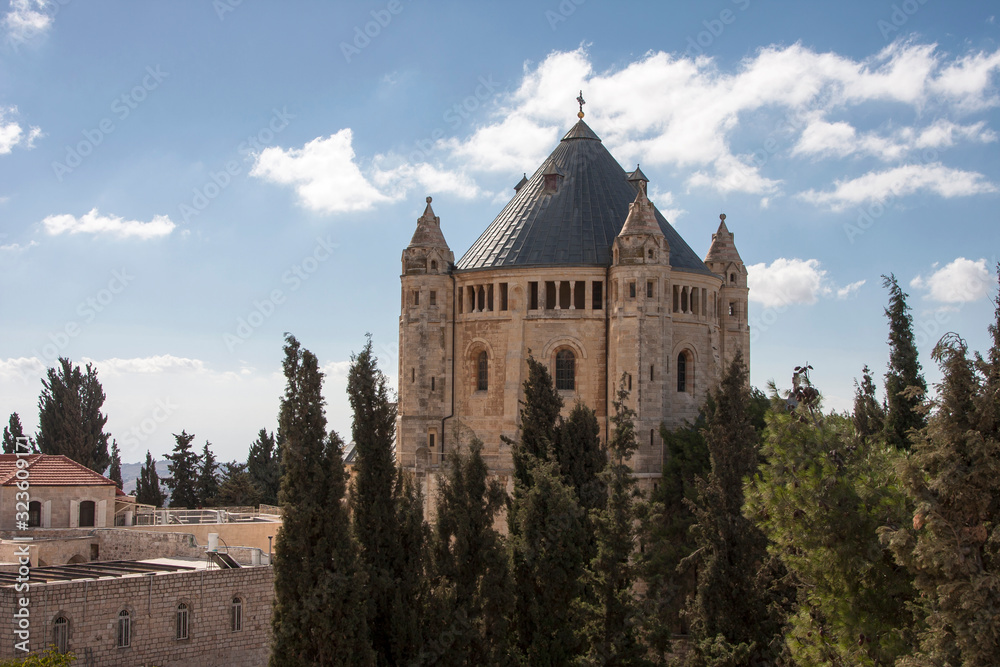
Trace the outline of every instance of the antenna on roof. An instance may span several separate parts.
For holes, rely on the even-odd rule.
[[[582,89],[576,101],[577,101],[579,105],[579,110],[578,117],[582,120],[585,114],[582,110],[582,106],[586,103],[582,95]]]

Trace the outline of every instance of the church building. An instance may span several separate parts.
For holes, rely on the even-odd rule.
[[[563,399],[565,416],[578,400],[596,411],[606,443],[615,389],[623,376],[635,411],[639,448],[631,462],[642,487],[651,488],[660,476],[664,458],[659,424],[672,428],[693,419],[738,349],[749,362],[747,272],[722,215],[705,260],[699,258],[647,197],[647,179],[638,167],[629,174],[608,151],[597,134],[584,122],[581,102],[580,118],[531,177],[522,178],[508,204],[456,263],[430,199],[402,256],[397,437],[397,463],[415,474],[429,500],[436,497],[437,475],[446,454],[477,437],[484,443],[483,455],[493,474],[510,482],[511,452],[500,436],[517,439],[519,413],[529,354],[546,364]]]

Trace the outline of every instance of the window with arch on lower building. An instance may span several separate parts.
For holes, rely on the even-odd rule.
[[[556,355],[556,390],[575,390],[575,355],[570,349],[562,349]]]
[[[118,615],[116,631],[116,646],[119,648],[126,648],[131,646],[131,618],[129,610],[121,610]]]
[[[686,351],[679,352],[677,360],[677,392],[688,392],[692,386],[693,374],[693,364],[690,353]]]
[[[476,387],[477,391],[488,391],[488,353],[484,350],[479,353],[477,357],[476,372]]]
[[[53,623],[53,644],[58,653],[68,653],[68,638],[69,622],[67,618],[63,616],[58,616]]]
[[[188,607],[184,602],[177,605],[176,616],[175,638],[178,640],[184,640],[189,638],[189,611]]]
[[[231,612],[231,632],[237,632],[242,631],[243,627],[243,600],[239,597],[233,597],[230,610]]]

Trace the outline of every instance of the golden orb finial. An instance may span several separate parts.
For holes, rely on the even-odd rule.
[[[582,110],[582,106],[586,103],[582,95],[582,89],[576,101],[578,102],[579,106],[578,118],[583,119],[584,117],[584,113]]]

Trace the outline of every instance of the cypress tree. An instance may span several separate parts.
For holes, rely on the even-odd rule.
[[[914,655],[897,663],[903,667],[934,665],[958,665],[980,667],[996,664],[1000,639],[1000,547],[1000,444],[993,429],[983,427],[984,386],[968,356],[965,341],[950,333],[937,344],[932,355],[943,371],[935,409],[927,426],[913,440],[912,455],[901,464],[903,482],[909,498],[916,506],[911,526],[886,531],[884,537],[899,560],[913,573],[925,625]],[[999,350],[995,343],[991,355]]]
[[[901,449],[909,449],[909,434],[911,430],[918,430],[926,425],[925,415],[919,409],[927,388],[922,373],[915,344],[910,309],[906,302],[907,294],[902,291],[894,275],[883,276],[883,286],[889,290],[889,306],[884,310],[889,322],[889,334],[890,358],[885,379],[887,407],[885,421],[886,438],[889,443]]]
[[[261,429],[256,440],[251,444],[248,454],[246,467],[248,472],[259,491],[259,503],[276,505],[281,476],[279,448],[273,433],[268,433],[267,429]]]
[[[737,354],[728,368],[714,396],[716,408],[707,421],[705,436],[711,460],[711,470],[707,476],[696,480],[697,500],[689,504],[696,520],[691,529],[698,549],[687,559],[698,567],[696,595],[689,600],[685,613],[690,623],[693,643],[692,665],[772,664],[781,650],[782,615],[774,603],[781,602],[779,593],[772,591],[774,576],[766,549],[767,541],[760,529],[742,514],[744,480],[756,472],[758,460],[758,440],[751,418],[751,395],[747,381],[747,372],[741,354]]]
[[[183,432],[179,434],[173,434],[176,442],[172,453],[164,456],[169,461],[168,470],[171,476],[162,480],[170,490],[170,508],[195,508],[199,502],[197,485],[199,457],[191,449],[191,443],[196,435]]]
[[[820,396],[808,379],[808,367],[796,373],[797,390],[788,402],[773,391],[773,407],[762,451],[764,460],[759,473],[747,486],[745,513],[760,526],[797,587],[797,611],[790,619],[785,642],[795,664],[860,665],[888,665],[909,651],[913,638],[909,604],[913,597],[912,578],[894,563],[890,553],[879,544],[878,528],[888,523],[900,524],[908,515],[908,507],[892,466],[901,454],[893,447],[883,445],[882,432],[853,428],[859,421],[858,411],[869,411],[874,404],[874,387],[867,375],[859,391],[855,416],[822,413]]]
[[[222,477],[216,498],[219,506],[253,506],[259,504],[259,490],[246,468],[246,464],[234,461],[223,464]]]
[[[494,528],[495,518],[506,503],[506,493],[497,480],[488,480],[488,469],[481,455],[482,441],[472,440],[467,455],[453,449],[448,455],[446,475],[440,486],[433,549],[436,631],[429,649],[436,665],[514,665],[510,652],[508,611],[512,602],[509,571],[503,539]]]
[[[12,454],[18,451],[24,452],[23,447],[19,450],[17,447],[18,439],[24,437],[23,427],[18,413],[15,412],[10,415],[8,425],[4,427],[2,438],[2,452],[8,454]]]
[[[270,667],[294,667],[310,665],[374,665],[374,656],[369,645],[364,608],[363,573],[357,558],[357,546],[351,534],[348,512],[344,502],[346,478],[342,457],[342,442],[335,432],[327,435],[321,373],[315,356],[287,334],[283,366],[287,387],[281,403],[279,422],[285,437],[281,452],[284,471],[279,493],[284,522],[277,536],[274,555],[275,599],[272,620],[273,640]]]
[[[146,461],[141,467],[136,489],[136,502],[142,504],[150,505],[158,508],[162,507],[164,500],[164,494],[160,486],[160,481],[156,470],[155,461],[147,449],[147,454]]]
[[[876,388],[867,365],[863,369],[863,376],[860,385],[855,379],[855,394],[852,419],[855,432],[858,438],[866,445],[877,437],[880,441],[885,429],[886,411],[884,405],[878,402],[876,395]]]
[[[111,461],[108,474],[108,478],[115,482],[116,486],[121,490],[123,486],[120,452],[116,440],[112,440]]]
[[[215,455],[210,449],[210,442],[206,440],[201,457],[199,457],[199,471],[197,483],[198,505],[205,507],[216,504],[219,491],[218,464]]]
[[[627,405],[629,393],[625,388],[624,374],[613,402],[615,414],[611,419],[615,431],[608,445],[610,459],[601,475],[608,491],[606,507],[593,511],[597,549],[588,573],[595,599],[587,605],[588,616],[585,628],[589,650],[586,659],[589,664],[611,666],[649,664],[645,658],[646,648],[639,642],[640,610],[632,591],[636,578],[636,565],[633,560],[636,545],[639,493],[628,461],[637,448],[634,425],[635,411]]]
[[[396,410],[390,399],[385,376],[377,366],[370,335],[361,353],[352,356],[347,389],[353,413],[352,433],[356,449],[355,475],[351,497],[354,531],[359,544],[361,561],[367,576],[368,622],[378,665],[408,664],[420,653],[422,640],[421,606],[423,602],[422,589],[425,582],[423,574],[424,530],[420,500],[412,486],[396,468],[393,454]]]
[[[47,378],[42,380],[43,388],[39,400],[39,422],[38,445],[40,451],[46,454],[65,455],[75,461],[99,473],[106,470],[110,462],[108,447],[109,434],[103,431],[108,418],[100,411],[106,398],[97,376],[97,370],[88,363],[85,374],[67,358],[59,358],[59,366],[47,369]]]
[[[535,359],[530,354],[527,360],[528,368],[528,377],[523,384],[524,396],[520,403],[521,407],[520,412],[521,421],[519,438],[516,442],[502,436],[502,440],[511,446],[515,480],[519,481],[522,488],[530,485],[532,477],[529,468],[535,460],[547,460],[557,438],[557,421],[563,405],[562,399],[554,388],[551,375],[545,365]]]
[[[607,494],[606,481],[600,475],[607,462],[607,457],[599,439],[600,429],[596,413],[578,400],[566,420],[560,419],[553,448],[554,458],[558,463],[565,482],[574,488],[580,503],[585,512],[603,508]]]

